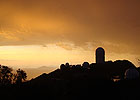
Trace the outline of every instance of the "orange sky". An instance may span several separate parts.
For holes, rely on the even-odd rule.
[[[0,48],[0,60],[1,64],[19,67],[30,67],[51,66],[58,66],[62,63],[69,62],[73,64],[79,63],[83,63],[84,61],[93,62],[95,61],[94,52],[97,47],[100,46],[104,47],[106,51],[106,60],[126,59],[131,60],[134,64],[138,66],[137,58],[140,58],[140,47],[139,45],[140,41],[139,37],[140,37],[140,0],[0,0]]]

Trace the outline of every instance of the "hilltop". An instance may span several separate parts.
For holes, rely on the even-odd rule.
[[[111,61],[103,63],[98,64],[96,63],[89,64],[86,62],[81,65],[69,65],[68,63],[64,64],[61,65],[60,68],[53,71],[49,73],[48,74],[44,73],[37,77],[20,85],[13,85],[9,87],[5,88],[1,88],[2,94],[2,96],[9,95],[9,97],[13,97],[17,99],[21,97],[24,99],[31,97],[32,98],[45,99],[49,100],[47,99],[53,100],[51,99],[64,100],[68,100],[75,99],[73,100],[82,99],[95,99],[93,98],[102,99],[108,99],[113,100],[111,99],[119,100],[117,99],[122,100],[127,99],[129,100],[139,96],[137,91],[140,90],[140,78],[135,75],[134,75],[133,71],[136,72],[134,71],[140,72],[139,68],[136,68],[130,61],[124,60],[116,60],[118,61],[111,62]],[[128,71],[132,72],[128,75],[130,76],[133,75],[133,77],[126,77],[126,72],[129,72]],[[118,81],[114,81],[114,79],[119,79]]]
[[[96,98],[103,99],[101,98],[110,99],[122,99],[126,98],[127,99],[133,98],[135,97],[132,97],[137,95],[137,91],[140,87],[139,85],[140,81],[139,77],[132,79],[126,79],[125,76],[125,72],[129,69],[133,67],[134,68],[139,72],[139,68],[137,68],[130,62],[126,60],[118,60],[114,62],[111,62],[111,61],[100,64],[92,63],[91,65],[90,63],[88,67],[83,66],[84,64],[82,66],[78,65],[71,65],[65,64],[65,68],[63,63],[62,66],[61,64],[60,69],[55,70],[48,74],[44,73],[41,75],[33,79],[26,83],[25,84],[30,87],[39,89],[40,92],[41,90],[41,97],[43,91],[47,90],[45,93],[49,94],[50,98],[57,99],[67,100],[74,99],[92,98]],[[116,78],[120,80],[116,82],[112,79]],[[132,91],[134,92],[129,92]],[[114,97],[116,98],[111,98]]]

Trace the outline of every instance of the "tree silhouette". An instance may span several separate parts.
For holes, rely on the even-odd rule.
[[[18,68],[17,73],[15,76],[16,84],[20,84],[26,80],[27,76],[26,72],[23,70],[19,69]]]
[[[6,66],[0,66],[0,84],[3,85],[7,85],[12,83],[13,75],[12,70],[13,69]]]

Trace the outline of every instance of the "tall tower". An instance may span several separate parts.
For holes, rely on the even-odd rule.
[[[105,51],[102,47],[98,47],[96,50],[96,63],[104,63],[105,61]]]

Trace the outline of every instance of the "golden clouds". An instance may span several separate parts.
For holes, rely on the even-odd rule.
[[[83,47],[86,43],[90,43],[95,46],[100,45],[110,49],[110,51],[115,52],[119,51],[123,52],[122,48],[125,47],[128,49],[128,52],[135,52],[135,50],[140,50],[138,46],[140,41],[139,39],[140,25],[140,16],[139,12],[140,12],[139,6],[140,2],[139,0],[127,0],[127,2],[124,0],[66,0],[5,0],[1,0],[0,3],[1,8],[0,9],[0,35],[1,33],[0,40],[1,40],[0,45],[34,45],[55,44],[67,49],[71,50],[71,42],[73,47],[78,46]],[[109,43],[103,43],[107,41]],[[129,44],[129,46],[126,45]]]

